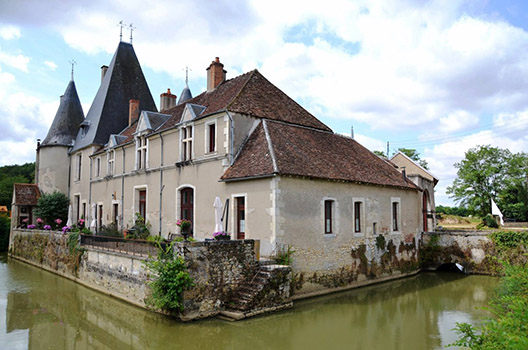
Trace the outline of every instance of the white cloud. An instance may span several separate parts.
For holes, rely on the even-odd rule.
[[[16,55],[14,55],[1,51],[1,47],[0,49],[0,63],[2,63],[11,67],[15,68],[24,72],[28,72],[28,65],[31,59],[20,54]]]
[[[56,63],[52,61],[48,61],[50,60],[44,62],[44,63],[50,70],[55,71],[57,68],[58,67]]]
[[[14,26],[2,26],[4,27],[0,27],[0,37],[5,40],[8,40],[17,39],[21,37],[20,29]]]

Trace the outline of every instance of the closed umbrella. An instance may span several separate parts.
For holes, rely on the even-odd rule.
[[[73,216],[73,209],[71,204],[70,203],[68,210],[68,217],[66,225],[70,227],[72,226]]]
[[[213,206],[215,209],[215,227],[214,232],[223,232],[224,228],[223,229],[223,224],[221,220],[222,214],[222,203],[219,197],[216,197]]]
[[[96,227],[96,205],[94,202],[91,207],[92,208],[91,217],[90,230],[95,231]]]

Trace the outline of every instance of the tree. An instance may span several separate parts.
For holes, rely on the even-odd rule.
[[[428,164],[426,160],[420,158],[420,154],[415,149],[399,148],[398,150],[407,156],[411,159],[416,162],[422,167],[427,170],[429,170]]]
[[[55,219],[61,219],[63,224],[65,225],[67,220],[68,213],[69,201],[68,197],[60,192],[56,191],[50,194],[44,192],[39,199],[37,204],[36,215],[44,220],[45,223],[54,226]]]
[[[7,251],[9,242],[10,226],[10,218],[6,215],[0,214],[0,252],[5,251]]]
[[[0,205],[7,206],[10,210],[12,202],[13,183],[33,183],[34,179],[34,173],[35,163],[27,163],[23,165],[13,165],[0,167]]]
[[[457,176],[452,185],[448,187],[447,193],[459,203],[468,207],[470,211],[481,216],[491,213],[491,197],[495,200],[500,208],[508,212],[506,216],[517,217],[526,216],[526,209],[528,202],[528,194],[525,175],[528,169],[528,157],[525,153],[513,154],[508,150],[487,145],[472,148],[466,152],[465,157],[462,161],[453,165],[458,169]]]
[[[374,150],[373,153],[378,156],[383,158],[387,158],[384,152],[382,151]]]

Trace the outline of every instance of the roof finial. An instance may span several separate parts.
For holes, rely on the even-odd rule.
[[[193,70],[191,69],[187,66],[186,66],[184,70],[185,70],[186,74],[186,76],[185,81],[187,87],[188,85],[188,72]]]
[[[135,27],[134,27],[132,23],[129,25],[130,33],[130,44],[132,44],[133,40],[133,30],[137,28]]]
[[[75,80],[74,79],[74,65],[76,65],[77,64],[75,60],[73,59],[68,62],[71,64],[72,67],[71,70],[71,81]]]
[[[122,40],[122,30],[124,26],[125,28],[126,24],[122,21],[124,20],[120,20],[120,23],[119,21],[118,26],[120,26],[120,43]]]

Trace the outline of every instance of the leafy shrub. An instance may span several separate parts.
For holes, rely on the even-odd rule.
[[[495,296],[490,303],[490,309],[496,318],[489,320],[479,327],[475,327],[466,323],[457,323],[456,331],[459,335],[458,341],[449,346],[461,346],[472,349],[528,349],[528,343],[528,303],[528,266],[524,265],[518,266],[506,265],[504,266],[506,275],[501,281]]]
[[[98,235],[102,236],[113,237],[123,237],[123,236],[121,232],[118,228],[116,223],[109,223],[111,224],[101,226],[101,227],[98,232]]]
[[[149,237],[150,233],[150,227],[151,227],[149,223],[145,223],[145,219],[143,218],[139,212],[138,211],[135,215],[134,226],[130,229],[127,230],[126,238],[129,239],[140,239],[145,240]]]
[[[146,260],[145,265],[156,275],[149,283],[152,293],[146,300],[147,304],[161,310],[172,312],[183,311],[183,292],[189,289],[194,285],[192,279],[187,271],[187,267],[183,258],[179,256],[174,256],[172,248],[174,244],[170,244],[165,249],[159,244],[159,252],[156,260]]]
[[[524,231],[519,232],[517,231],[496,231],[491,233],[489,237],[493,241],[495,245],[499,250],[503,250],[517,247],[522,244],[528,247],[528,232]]]
[[[477,226],[478,229],[485,227],[492,228],[498,228],[498,225],[495,219],[491,214],[487,214],[487,215],[483,217],[481,223],[478,225]]]
[[[293,261],[293,255],[295,252],[292,247],[288,245],[286,250],[283,246],[283,248],[279,249],[274,259],[275,263],[279,264],[280,265],[291,265]]]
[[[385,249],[386,241],[384,236],[380,234],[376,237],[376,246],[379,250],[383,250]]]
[[[160,243],[164,241],[164,239],[163,237],[158,235],[153,235],[155,236],[149,236],[147,237],[147,241],[152,243],[156,244]]]
[[[37,204],[36,215],[44,220],[44,222],[51,225],[55,225],[55,220],[58,219],[65,223],[67,220],[68,214],[69,200],[67,196],[60,192],[56,191],[50,194],[44,192],[38,200]]]
[[[6,215],[0,215],[0,251],[7,251],[9,243],[10,227],[10,222],[11,224],[10,218]]]

